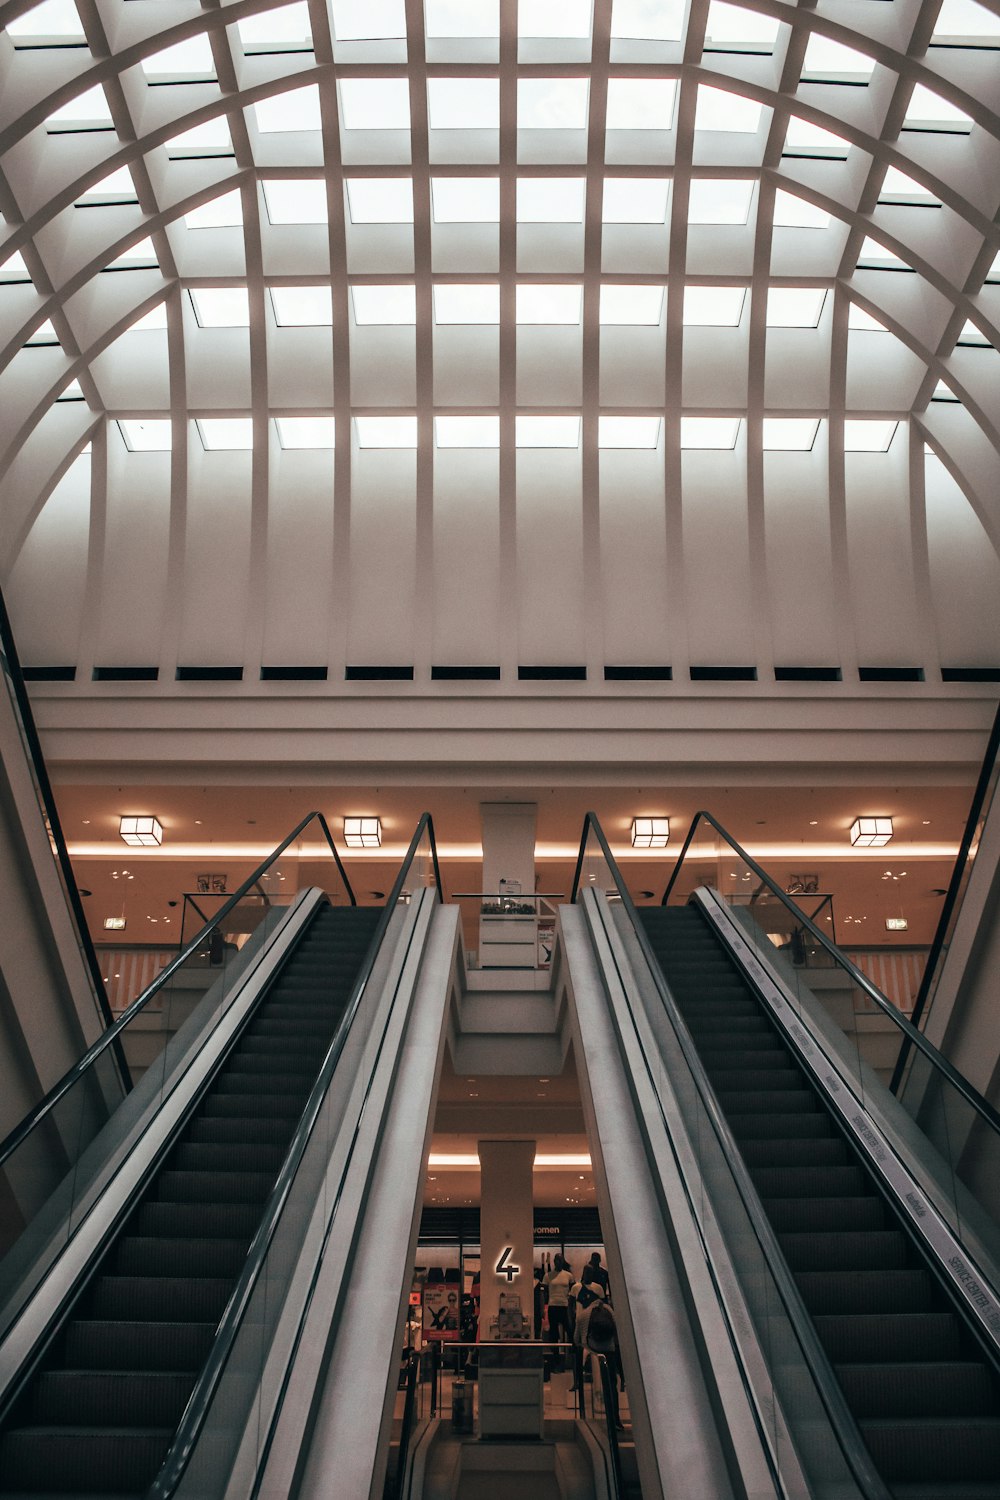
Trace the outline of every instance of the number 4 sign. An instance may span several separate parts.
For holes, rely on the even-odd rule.
[[[516,1276],[520,1274],[520,1267],[511,1263],[508,1259],[512,1252],[513,1247],[507,1246],[503,1250],[494,1270],[498,1276],[505,1276],[510,1285]]]

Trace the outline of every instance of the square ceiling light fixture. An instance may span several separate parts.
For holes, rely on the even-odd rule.
[[[669,837],[669,819],[662,817],[640,817],[634,819],[631,826],[631,843],[633,848],[662,848],[667,845]]]
[[[855,847],[885,847],[893,836],[892,818],[888,817],[858,817],[853,824],[850,833],[851,844]]]
[[[157,818],[151,815],[126,815],[120,817],[120,837],[129,847],[159,847],[162,843],[162,827]]]
[[[377,817],[344,817],[344,840],[348,848],[380,848],[382,841],[381,820]]]

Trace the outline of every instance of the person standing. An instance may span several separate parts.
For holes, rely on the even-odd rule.
[[[558,1253],[554,1256],[553,1270],[546,1275],[544,1282],[548,1303],[548,1323],[549,1339],[557,1348],[558,1370],[563,1368],[562,1344],[570,1342],[569,1308],[569,1298],[574,1279],[562,1255]]]
[[[574,1342],[581,1361],[589,1353],[603,1355],[608,1363],[610,1378],[609,1382],[610,1406],[608,1417],[617,1429],[623,1429],[620,1413],[618,1386],[618,1376],[620,1369],[616,1321],[612,1310],[597,1282],[590,1282],[591,1288],[596,1294],[592,1302],[578,1311],[574,1335]],[[595,1374],[594,1381],[596,1390],[597,1378]]]

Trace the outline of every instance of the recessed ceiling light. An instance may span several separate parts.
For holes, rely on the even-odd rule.
[[[866,817],[858,817],[850,829],[850,843],[856,847],[884,847],[891,839],[893,835],[892,819],[888,817]]]
[[[382,840],[382,827],[380,818],[373,816],[347,816],[343,821],[344,842],[350,848],[380,848]]]

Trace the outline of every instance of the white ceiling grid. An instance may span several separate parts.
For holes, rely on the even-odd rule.
[[[0,475],[0,566],[15,607],[52,571],[52,529],[32,531],[48,500],[90,516],[58,567],[86,575],[72,629],[79,689],[99,665],[156,665],[164,683],[184,664],[231,663],[256,682],[261,665],[314,664],[339,685],[351,664],[410,665],[427,689],[432,664],[498,666],[506,689],[526,664],[583,666],[594,684],[608,665],[659,666],[746,665],[773,686],[775,666],[834,666],[852,683],[866,664],[975,668],[1000,664],[996,556],[1000,549],[1000,9],[966,0],[823,0],[815,6],[699,0],[532,0],[531,4],[414,0],[196,4],[191,0],[10,0],[0,8]],[[156,536],[155,618],[134,620],[108,587]],[[35,610],[26,656],[59,664],[56,642]],[[968,579],[967,621],[949,598]],[[145,517],[124,501],[146,490]]]

